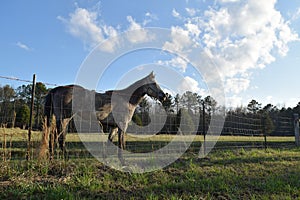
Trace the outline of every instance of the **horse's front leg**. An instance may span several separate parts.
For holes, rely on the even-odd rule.
[[[119,127],[118,131],[119,135],[118,133],[118,145],[120,149],[124,150],[125,148],[125,132],[121,129]]]
[[[111,143],[112,142],[114,137],[115,137],[115,136],[117,132],[117,127],[110,127],[108,139]]]
[[[118,156],[120,161],[122,165],[125,165],[125,161],[123,157],[123,151],[125,148],[125,132],[120,128],[118,128],[118,148],[119,146],[118,151]]]
[[[107,156],[107,148],[111,146],[109,145],[112,145],[113,139],[117,133],[118,128],[116,127],[114,127],[110,126],[109,129],[109,133],[108,138],[106,142],[104,140],[103,145],[103,158],[106,158]]]

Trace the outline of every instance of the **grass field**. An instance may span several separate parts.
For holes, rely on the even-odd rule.
[[[220,137],[219,147],[204,158],[198,158],[193,149],[186,153],[174,163],[163,169],[149,173],[138,174],[123,172],[109,168],[91,157],[75,157],[66,161],[59,159],[51,161],[38,161],[34,159],[28,162],[23,159],[0,161],[0,199],[300,199],[300,149],[289,145],[274,149],[272,145],[266,151],[262,148],[233,148],[229,149],[221,147],[230,145],[234,142],[250,146],[257,142],[262,143],[264,139],[253,137],[236,137]],[[26,144],[26,131],[6,129],[8,130],[0,130],[1,143],[3,148],[4,140],[4,131],[7,148],[1,150],[3,156],[4,151],[8,152],[23,149]],[[285,143],[293,143],[293,138],[280,138],[268,138],[270,144]],[[168,142],[172,136],[155,136],[151,141],[161,143]],[[128,143],[132,145],[142,143],[144,145],[148,142],[141,139],[137,142],[134,137],[129,136]],[[78,136],[70,134],[68,138],[69,143],[78,143]],[[33,140],[37,142],[40,138],[39,133],[34,133]],[[197,144],[201,142],[201,137],[197,137],[195,146],[197,150]],[[70,151],[82,146],[71,146]]]

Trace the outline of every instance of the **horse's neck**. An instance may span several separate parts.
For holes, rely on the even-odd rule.
[[[133,87],[130,87],[123,90],[125,95],[131,95],[130,100],[129,98],[129,103],[133,105],[133,106],[137,106],[141,101],[145,95],[145,94],[142,87],[137,88],[137,89]]]

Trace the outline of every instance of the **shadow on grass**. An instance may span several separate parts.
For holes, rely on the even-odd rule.
[[[146,153],[155,151],[164,147],[170,143],[166,141],[127,141],[126,144],[126,150],[130,152],[137,153]],[[251,142],[244,141],[246,142],[219,141],[216,145],[213,151],[216,151],[232,149],[260,149],[264,147],[262,142],[257,142],[249,141]],[[24,159],[26,155],[27,146],[27,142],[21,141],[13,141],[8,145],[4,151],[4,148],[0,149],[0,154],[6,155],[3,153],[5,152],[10,154],[10,159]],[[67,149],[71,158],[88,158],[92,156],[86,149],[83,143],[80,141],[78,142],[67,142],[66,145]],[[294,142],[269,142],[267,147],[274,148],[289,148],[294,147]],[[187,151],[188,152],[197,155],[201,148],[202,143],[199,141],[193,141]],[[37,150],[41,143],[36,141],[31,143],[32,150]],[[95,142],[94,145],[97,145],[101,142]],[[117,142],[113,143],[117,146]]]

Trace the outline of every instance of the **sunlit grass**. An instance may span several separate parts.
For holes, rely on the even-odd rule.
[[[203,136],[201,135],[162,135],[164,134],[159,135],[155,135],[143,134],[143,135],[127,133],[126,138],[127,141],[164,141],[179,140],[184,140],[203,141]],[[81,139],[86,139],[89,141],[93,141],[93,139],[96,141],[103,141],[107,140],[108,133],[83,133],[79,134],[75,133],[68,133],[66,139],[67,141],[72,142],[78,142],[83,140]],[[28,137],[28,130],[25,130],[17,128],[0,128],[0,137],[3,141],[4,135],[8,138],[12,137],[14,141],[27,141]],[[265,137],[261,136],[218,136],[213,138],[221,142],[224,141],[263,141]],[[267,136],[267,140],[271,142],[291,142],[295,141],[295,137],[291,136],[284,137],[272,136]],[[40,141],[42,136],[42,131],[32,131],[32,138],[31,136],[32,141]],[[206,139],[211,139],[208,135]],[[117,137],[114,138],[117,139]]]
[[[300,199],[300,148],[276,149],[261,150],[257,149],[249,150],[240,149],[234,150],[219,150],[211,153],[205,158],[201,159],[196,156],[186,155],[167,167],[150,173],[138,174],[121,172],[105,166],[93,158],[79,158],[66,161],[58,160],[41,162],[33,161],[13,161],[1,162],[0,175],[0,199],[81,199]]]

